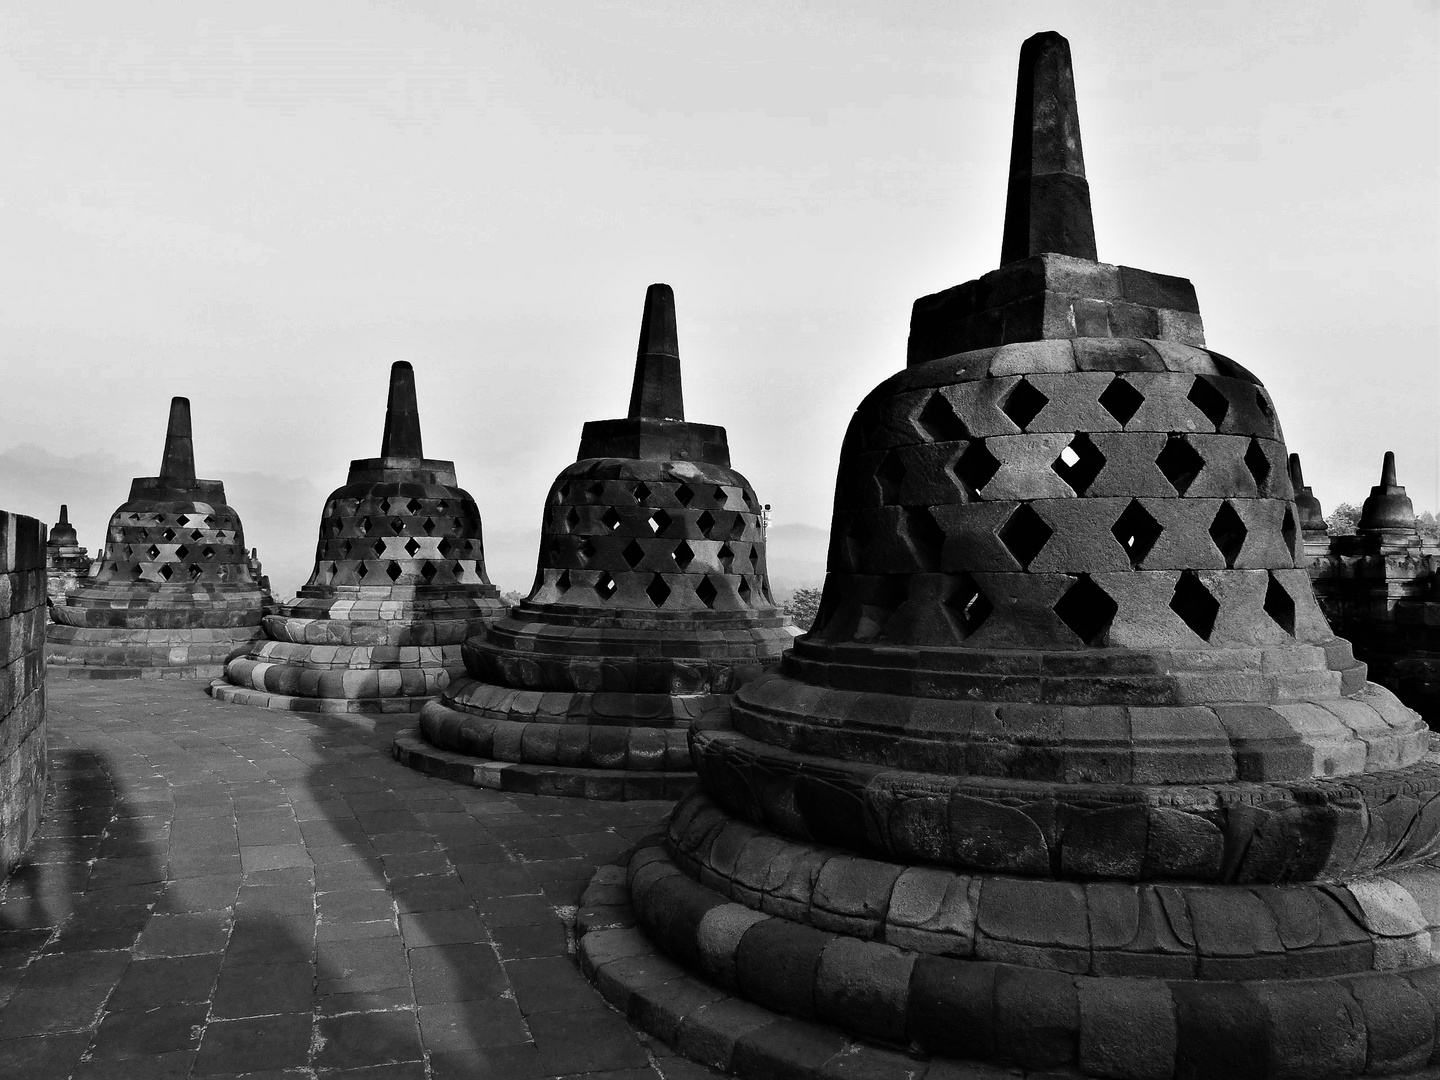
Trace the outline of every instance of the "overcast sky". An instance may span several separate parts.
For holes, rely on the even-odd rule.
[[[1437,27],[1434,0],[1234,3],[633,3],[264,3],[8,3],[0,14],[0,401],[0,506],[51,520],[63,500],[92,549],[135,470],[155,471],[170,394],[192,398],[199,474],[222,479],[283,592],[294,592],[310,563],[323,494],[342,483],[348,460],[378,453],[389,363],[415,364],[427,454],[454,459],[492,534],[533,535],[552,476],[572,459],[584,420],[624,415],[645,285],[666,280],[676,289],[688,417],[728,427],[733,460],[782,522],[827,527],[838,449],[849,414],[867,390],[902,365],[910,302],[997,266],[1018,46],[1032,32],[1055,28],[1071,40],[1100,258],[1193,279],[1211,344],[1264,379],[1322,504],[1360,501],[1392,448],[1418,509],[1437,505]],[[491,560],[497,582],[528,586],[534,551]],[[279,511],[253,514],[239,493],[262,489],[274,477]]]

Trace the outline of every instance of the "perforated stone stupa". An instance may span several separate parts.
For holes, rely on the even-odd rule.
[[[52,605],[76,590],[90,571],[92,560],[86,549],[79,544],[76,529],[68,520],[68,505],[61,504],[58,520],[51,528],[45,547],[45,563],[48,605]]]
[[[732,691],[778,657],[794,635],[769,593],[761,506],[747,480],[731,468],[725,429],[684,420],[673,291],[666,285],[652,285],[647,294],[628,418],[586,423],[576,462],[559,474],[547,497],[536,579],[530,595],[516,610],[465,645],[467,676],[421,713],[419,734],[396,741],[396,756],[418,768],[482,786],[598,798],[675,798],[693,782],[685,733],[692,720],[723,705]]]
[[[601,873],[581,903],[582,963],[612,1003],[689,1054],[747,1076],[904,1075],[908,1054],[950,1061],[945,1077],[1028,1075],[1160,1079],[1434,1074],[1440,904],[1440,774],[1421,720],[1367,676],[1321,616],[1305,569],[1283,438],[1270,395],[1247,369],[1206,347],[1194,291],[1186,280],[1096,261],[1067,42],[1048,32],[1023,45],[1002,268],[914,304],[907,367],[868,394],[852,418],[840,457],[828,571],[819,617],[774,673],[742,685],[728,711],[696,722],[690,741],[702,788],[679,804],[664,835],[642,844],[623,872]]]
[[[258,635],[264,609],[272,601],[250,574],[240,516],[227,504],[222,481],[196,479],[189,399],[178,396],[172,399],[160,475],[133,480],[128,500],[112,515],[99,564],[73,593],[54,600],[47,638],[47,660],[51,677],[121,678],[152,677],[212,677],[221,673],[226,656]]]
[[[345,485],[329,495],[321,517],[314,572],[293,603],[264,619],[265,638],[228,662],[223,678],[210,686],[213,697],[276,709],[345,712],[415,712],[462,671],[461,643],[507,609],[486,574],[480,514],[471,494],[457,486],[453,461],[424,458],[413,369],[406,361],[392,365],[380,458],[352,460]]]

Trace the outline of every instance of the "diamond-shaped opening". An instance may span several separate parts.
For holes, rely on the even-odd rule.
[[[391,506],[390,500],[387,498],[382,500],[378,507],[379,511],[382,515],[389,515]]]
[[[152,560],[158,559],[160,554],[159,550],[156,546],[152,545],[147,550],[148,557]]]
[[[633,569],[645,558],[645,550],[639,545],[637,540],[633,540],[622,550],[622,556],[628,565]]]
[[[368,534],[372,526],[372,519],[367,515],[361,519],[359,523],[362,533]]]
[[[944,603],[952,618],[967,637],[976,631],[993,610],[993,606],[968,573],[961,573],[953,577],[954,584]]]
[[[607,600],[611,598],[617,590],[617,586],[613,578],[607,573],[602,572],[594,585],[594,590],[602,599]]]
[[[183,561],[189,556],[189,549],[182,545],[176,549],[176,556]]]
[[[1171,435],[1156,460],[1157,465],[1178,494],[1183,495],[1188,489],[1204,468],[1204,460],[1183,435]]]
[[[664,531],[669,527],[673,519],[667,512],[662,509],[657,509],[649,516],[649,521],[653,531],[656,536],[663,535]]]
[[[1229,402],[1225,395],[1203,376],[1196,376],[1187,397],[1209,420],[1217,430],[1227,415],[1229,408]]]
[[[222,540],[226,539],[226,532],[223,530],[217,530],[216,535],[216,539]]]
[[[202,531],[197,529],[192,531],[189,538],[193,541],[198,541],[202,539],[204,535]]]
[[[368,575],[369,571],[367,565],[364,561],[361,561],[356,570],[357,577],[363,579]]]
[[[695,588],[696,595],[705,607],[713,609],[715,600],[718,595],[718,590],[707,575]]]
[[[1263,390],[1256,389],[1256,404],[1259,411],[1268,419],[1273,419],[1273,407],[1266,394]]]
[[[580,522],[580,516],[576,508],[572,506],[569,510],[566,516],[566,520],[567,528],[573,532]]]
[[[1255,481],[1258,493],[1263,497],[1267,492],[1268,481],[1272,470],[1270,462],[1258,440],[1252,437],[1244,459],[1245,464]]]
[[[956,414],[948,399],[937,390],[929,398],[915,420],[932,442],[946,442],[962,440],[970,437],[965,424]]]
[[[1130,421],[1144,402],[1144,395],[1128,381],[1117,374],[1100,395],[1099,402],[1122,426]]]
[[[718,558],[722,567],[726,573],[730,573],[735,556],[735,554],[728,544],[723,544],[718,552]]]
[[[713,488],[712,496],[719,506],[723,507],[728,498],[727,494],[723,486],[717,485]]]
[[[601,521],[612,533],[618,529],[621,523],[621,519],[614,507],[609,507],[602,516]]]
[[[142,579],[144,571],[143,568],[137,565],[132,568],[132,576],[137,580]]]
[[[880,489],[882,504],[894,505],[899,502],[900,489],[906,473],[905,467],[898,454],[892,451],[885,455],[876,471],[876,476]]]
[[[433,534],[435,526],[434,519],[428,516],[422,524],[423,530],[428,534]]]
[[[579,554],[583,563],[587,563],[589,559],[593,557],[595,553],[594,546],[590,538],[587,537],[582,539],[578,549]]]
[[[1023,431],[1042,410],[1049,401],[1047,396],[1027,380],[1022,378],[1012,389],[1001,406],[1002,411]]]
[[[748,605],[751,603],[752,591],[749,585],[748,580],[743,577],[737,589],[738,594],[742,602]]]
[[[1193,571],[1186,570],[1181,576],[1176,586],[1169,606],[1193,632],[1206,641],[1210,638],[1219,610],[1219,604]]]
[[[192,564],[189,568],[189,573],[193,581],[194,580],[200,578],[204,572],[202,567],[197,564]]]
[[[1087,433],[1082,432],[1077,434],[1052,463],[1051,468],[1078,495],[1082,496],[1104,467],[1106,460],[1102,452],[1092,441]]]
[[[976,501],[980,499],[980,492],[990,481],[1000,468],[1000,463],[981,440],[972,442],[957,460],[953,468],[955,474],[960,481],[969,501]]]
[[[1103,645],[1118,608],[1114,599],[1087,574],[1082,573],[1053,606],[1056,615],[1087,645]]]
[[[161,577],[168,581],[173,577],[173,571],[171,565],[165,564],[160,567],[158,571]]]
[[[402,575],[402,571],[397,562],[390,561],[387,564],[385,572],[392,582],[397,580]]]
[[[189,518],[183,514],[176,517],[176,524],[182,527],[188,524]]]
[[[729,533],[730,540],[740,540],[744,538],[746,530],[746,522],[745,515],[741,513],[734,513],[732,517]]]
[[[437,544],[437,551],[440,556],[444,557],[448,556],[451,551],[454,550],[454,546],[448,537],[442,537]]]
[[[1248,531],[1242,519],[1228,501],[1221,505],[1208,530],[1210,537],[1223,556],[1227,568],[1233,569],[1243,547]]]
[[[1028,503],[1021,503],[997,533],[999,539],[1022,566],[1026,569],[1043,548],[1053,533],[1052,529]]]
[[[163,514],[155,514],[155,524],[165,524],[166,520],[166,516]]]
[[[162,537],[167,543],[173,541],[176,535],[175,531],[167,527],[162,533]]]
[[[406,508],[412,515],[417,513],[422,508],[422,504],[416,498],[411,498],[406,504]]]
[[[635,486],[633,490],[633,494],[638,503],[644,504],[649,498],[651,494],[651,489],[642,481]]]
[[[430,561],[425,561],[420,570],[420,575],[427,584],[432,583],[438,571],[434,563]]]
[[[407,540],[404,546],[404,550],[413,558],[421,548],[416,539],[412,537]]]
[[[676,490],[676,499],[682,506],[687,507],[694,498],[694,492],[688,485],[681,483]]]
[[[645,589],[646,594],[654,606],[661,607],[669,597],[672,591],[661,574],[655,573]]]
[[[939,568],[943,546],[946,538],[944,530],[937,524],[929,509],[925,507],[906,507],[903,528],[922,570],[933,571]]]
[[[344,540],[340,546],[340,552],[343,558],[348,558],[352,549],[352,543],[348,540]]]
[[[753,571],[757,573],[760,560],[759,549],[757,545],[752,545],[749,556]]]
[[[1138,500],[1132,499],[1110,530],[1125,549],[1133,569],[1138,569],[1164,530]]]
[[[405,522],[399,516],[392,518],[389,522],[393,535],[402,535],[405,531]],[[460,523],[457,519],[456,524],[456,530],[458,531],[460,527]]]
[[[207,515],[204,519],[205,525],[212,525],[215,523],[215,519],[213,515]]]
[[[1291,555],[1292,561],[1297,557],[1297,531],[1296,520],[1291,509],[1287,506],[1282,523],[1282,537]]]
[[[595,481],[590,484],[587,490],[592,497],[597,499],[604,495],[605,489],[604,481]]]
[[[371,547],[372,554],[378,557],[384,556],[386,544],[383,537],[374,541]]]
[[[694,558],[694,552],[688,543],[683,540],[674,548],[673,555],[676,564],[682,572],[690,565]]]
[[[448,501],[441,499],[436,505],[435,510],[437,514],[444,515],[448,509]]]
[[[702,512],[696,520],[696,524],[704,536],[710,539],[711,531],[717,522],[714,516],[707,510]]]
[[[462,580],[466,569],[462,563],[456,562],[451,567],[452,572],[457,581]]]
[[[568,569],[561,572],[557,579],[556,584],[558,590],[562,595],[570,589],[571,585],[571,578]]]
[[[207,546],[202,549],[201,554],[202,558],[208,560],[212,558],[215,553],[213,547]]]

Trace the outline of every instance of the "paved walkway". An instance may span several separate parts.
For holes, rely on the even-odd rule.
[[[635,1031],[594,992],[575,967],[566,920],[593,871],[650,831],[669,809],[668,803],[613,804],[501,794],[430,779],[399,766],[388,754],[391,737],[414,719],[311,717],[214,702],[194,683],[56,683],[48,689],[52,781],[46,821],[22,864],[0,890],[0,1077],[48,1078],[299,1077],[644,1080],[696,1080],[713,1075]]]

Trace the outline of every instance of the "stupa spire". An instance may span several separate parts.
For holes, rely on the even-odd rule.
[[[193,487],[196,479],[194,463],[190,403],[188,398],[176,396],[172,398],[159,478],[174,487],[183,488]]]
[[[630,419],[641,418],[684,420],[684,412],[674,294],[669,284],[655,283],[647,289],[633,385],[628,415]]]
[[[1089,189],[1085,173],[1069,43],[1063,36],[1050,30],[1030,37],[1021,48],[1001,261],[1002,265],[1047,251],[1095,261],[1097,256]]]
[[[69,524],[68,517],[68,504],[61,504],[59,514],[59,519],[57,524],[64,525]]]
[[[413,367],[407,361],[397,361],[392,365],[381,453],[381,458],[424,458]]]

